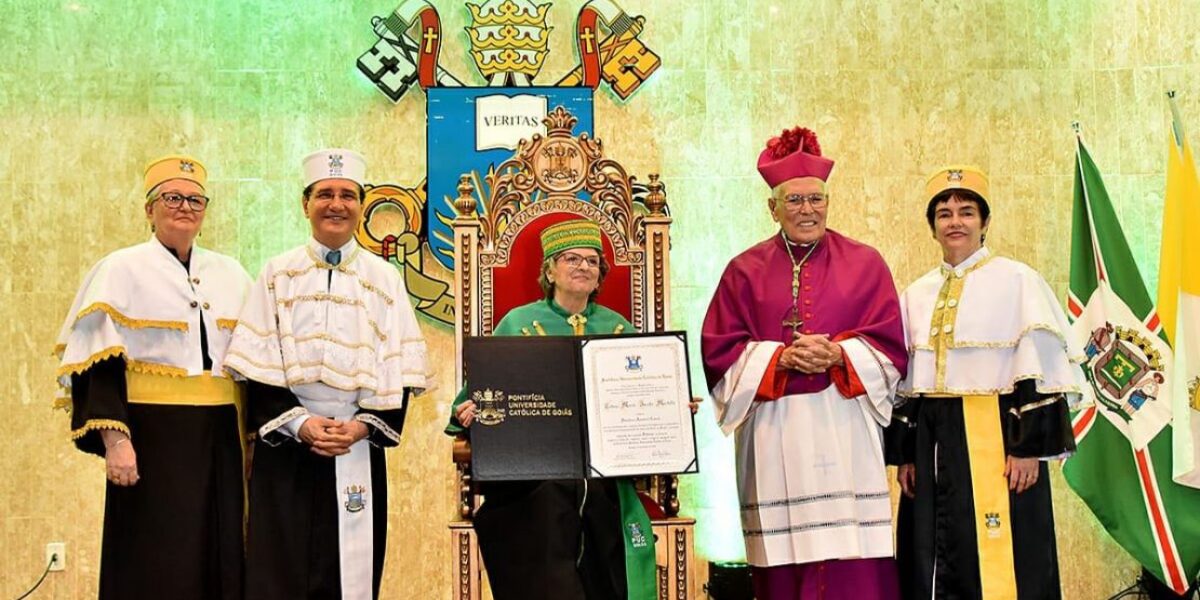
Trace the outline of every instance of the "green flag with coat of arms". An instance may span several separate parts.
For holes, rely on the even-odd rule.
[[[1064,463],[1063,475],[1113,538],[1140,563],[1180,594],[1184,592],[1200,570],[1200,490],[1175,483],[1172,479],[1171,377],[1167,373],[1173,359],[1152,301],[1143,282],[1096,165],[1079,138],[1075,174],[1068,312],[1074,334],[1086,348],[1085,375],[1090,384],[1084,395],[1095,402],[1085,402],[1072,420],[1078,451]]]

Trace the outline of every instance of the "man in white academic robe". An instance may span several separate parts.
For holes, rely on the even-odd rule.
[[[359,247],[353,237],[362,216],[365,160],[357,152],[330,148],[304,158],[305,187],[302,203],[313,234],[305,244],[266,262],[235,329],[225,365],[234,376],[248,380],[248,426],[258,434],[251,475],[246,574],[248,598],[321,598],[364,599],[378,596],[386,537],[387,487],[383,448],[398,445],[409,398],[426,387],[426,347],[400,274],[394,267]]]

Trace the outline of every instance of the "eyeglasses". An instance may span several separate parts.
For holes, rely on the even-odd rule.
[[[814,209],[820,209],[826,206],[828,201],[827,195],[823,193],[814,193],[810,194],[789,194],[784,196],[783,200],[786,207],[792,210],[799,210],[806,202]]]
[[[588,267],[595,268],[600,268],[601,260],[599,256],[586,257],[573,253],[564,253],[557,258],[572,268],[581,268],[585,263]]]
[[[321,190],[312,195],[314,199],[324,202],[332,202],[335,198],[346,203],[356,203],[360,200],[357,192],[351,191],[342,191],[336,194],[331,190]]]
[[[190,209],[195,212],[201,212],[205,210],[209,201],[208,197],[201,195],[185,195],[171,192],[167,192],[159,195],[158,199],[162,201],[165,206],[171,209],[177,209],[181,208],[185,201]]]

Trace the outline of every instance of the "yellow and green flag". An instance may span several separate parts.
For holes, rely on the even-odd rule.
[[[1171,379],[1174,439],[1173,478],[1177,483],[1200,488],[1200,185],[1193,157],[1173,95],[1168,94],[1173,123],[1169,134],[1167,176],[1161,244],[1158,299],[1158,312],[1165,333],[1173,349],[1174,361],[1167,373]]]

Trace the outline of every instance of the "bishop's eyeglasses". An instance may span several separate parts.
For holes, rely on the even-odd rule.
[[[806,203],[814,209],[820,209],[826,206],[828,201],[828,196],[820,192],[808,194],[788,194],[784,196],[783,201],[785,206],[791,210],[800,210],[802,206]]]

